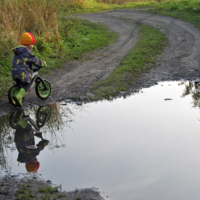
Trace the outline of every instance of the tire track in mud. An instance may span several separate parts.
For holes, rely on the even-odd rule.
[[[99,22],[109,26],[111,30],[115,31],[119,34],[119,38],[117,42],[109,45],[109,50],[105,51],[107,47],[95,51],[89,54],[87,54],[95,59],[83,62],[71,61],[71,63],[67,63],[64,68],[53,71],[51,75],[45,77],[51,82],[52,88],[52,93],[49,99],[45,101],[38,99],[33,91],[25,100],[24,107],[27,107],[37,105],[43,105],[70,98],[75,98],[80,94],[84,94],[90,86],[92,86],[97,80],[106,78],[120,63],[123,58],[132,50],[137,42],[138,36],[138,26],[142,23],[150,25],[159,29],[164,33],[165,33],[169,40],[169,44],[158,61],[158,66],[152,69],[150,73],[147,73],[137,80],[137,82],[140,88],[152,85],[159,81],[172,80],[182,80],[180,79],[194,80],[200,77],[200,31],[192,25],[175,18],[165,16],[161,16],[150,13],[136,11],[132,9],[123,9],[125,10],[120,10],[101,13],[83,15],[78,17],[94,22]],[[1,104],[0,111],[0,115],[16,110],[8,103],[6,98]]]

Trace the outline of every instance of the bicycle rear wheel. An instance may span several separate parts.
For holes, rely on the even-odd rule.
[[[12,105],[17,107],[17,105],[15,101],[13,100],[13,96],[17,94],[21,88],[17,85],[13,85],[9,90],[8,93],[8,97],[9,103],[13,104]],[[23,103],[24,99],[24,97],[22,101]]]

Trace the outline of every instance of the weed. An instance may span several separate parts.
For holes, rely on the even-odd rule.
[[[59,198],[65,195],[63,193],[59,193],[58,195],[57,193],[57,198]]]
[[[5,185],[4,182],[1,182],[1,186],[4,186]]]
[[[47,185],[46,188],[39,187],[39,191],[45,193],[46,194],[50,193],[51,194],[55,192],[58,192],[58,187],[54,187]]]
[[[85,60],[90,60],[94,59],[94,57],[86,57]]]

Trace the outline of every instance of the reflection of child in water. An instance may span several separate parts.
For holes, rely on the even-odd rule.
[[[47,140],[42,139],[36,146],[38,147],[34,149],[32,149],[26,148],[31,145],[35,145],[34,135],[32,127],[28,122],[24,119],[23,118],[22,114],[21,114],[17,123],[17,128],[15,134],[15,138],[14,140],[16,144],[17,149],[19,153],[17,161],[21,162],[22,163],[26,163],[26,168],[28,172],[36,172],[39,168],[40,165],[36,157],[38,154],[39,156],[40,151],[43,150],[46,145],[48,145],[49,141]]]

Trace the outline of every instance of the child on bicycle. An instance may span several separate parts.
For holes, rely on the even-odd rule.
[[[21,89],[20,90],[17,94],[13,96],[13,100],[15,101],[17,106],[22,107],[22,102],[23,98],[27,93],[29,89],[32,77],[32,67],[33,65],[39,68],[45,67],[47,62],[43,61],[42,61],[33,54],[31,50],[32,50],[36,41],[34,37],[31,33],[27,32],[22,34],[21,39],[21,45],[13,49],[15,55],[14,56],[12,71],[12,76],[14,80],[18,83],[22,85]]]

